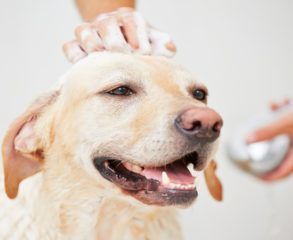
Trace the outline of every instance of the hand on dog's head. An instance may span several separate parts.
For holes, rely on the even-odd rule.
[[[145,203],[160,205],[180,204],[188,204],[192,202],[196,195],[190,194],[192,177],[183,169],[188,155],[192,154],[198,159],[188,160],[193,163],[196,170],[202,170],[213,156],[222,123],[221,117],[207,106],[206,95],[206,88],[184,69],[168,60],[161,57],[156,57],[107,53],[98,53],[90,56],[76,64],[63,78],[62,86],[38,98],[11,126],[7,133],[3,143],[3,153],[6,193],[11,198],[16,198],[20,182],[40,171],[44,173],[57,170],[52,162],[58,161],[54,157],[58,152],[59,156],[58,162],[67,161],[67,167],[75,166],[72,171],[80,171],[96,181],[99,186],[114,183],[119,191],[132,196]],[[112,175],[105,178],[96,168],[93,160],[102,157],[109,161],[103,162],[103,171],[115,171]],[[133,166],[139,167],[142,177],[140,187],[131,181],[130,176],[136,180]],[[155,175],[165,167],[170,182],[162,182]],[[151,173],[155,180],[152,184],[146,179]],[[122,172],[127,173],[124,182],[116,176],[121,176]],[[181,173],[176,173],[174,166],[182,169]],[[63,172],[68,175],[68,170]]]

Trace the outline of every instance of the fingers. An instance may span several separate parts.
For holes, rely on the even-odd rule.
[[[278,109],[287,105],[291,102],[289,98],[285,98],[283,101],[278,103],[274,102],[270,104],[270,106],[271,110],[276,111],[274,110],[278,110]]]
[[[162,55],[167,57],[171,57],[175,55],[176,51],[176,47],[172,41],[168,33],[161,32],[155,29],[150,29],[150,38],[152,46],[152,54],[155,55]]]
[[[114,17],[107,17],[93,23],[94,28],[95,28],[102,40],[104,46],[106,50],[121,52],[130,52],[130,49],[122,33],[118,22],[116,18]]]
[[[87,53],[82,50],[78,42],[74,40],[69,42],[68,42],[63,45],[63,51],[67,59],[72,63],[74,63],[83,58],[88,55],[87,54]]]
[[[141,14],[130,8],[121,8],[116,11],[99,15],[92,23],[84,23],[77,27],[75,31],[76,40],[65,44],[63,49],[65,54],[69,61],[75,62],[93,52],[97,52],[106,50],[108,51],[128,53],[133,52],[148,55],[160,55],[168,57],[172,57],[176,52],[176,48],[169,35],[163,32],[161,32],[151,27],[146,21]]]
[[[126,38],[128,43],[132,48],[133,52],[138,52],[142,54],[149,55],[151,54],[151,46],[149,36],[149,28],[145,20],[140,13],[136,12],[134,12],[130,14],[129,13],[123,14],[119,17],[120,22]]]
[[[215,172],[216,172],[217,166],[216,162],[213,159],[208,165],[205,170],[204,173],[205,178],[208,189],[213,198],[218,201],[222,201],[223,197],[223,190],[222,185],[220,181]]]
[[[269,140],[280,134],[292,134],[293,132],[293,112],[291,112],[284,115],[278,120],[268,125],[256,130],[255,131],[248,135],[246,139],[247,143],[251,143],[260,141]]]
[[[104,47],[101,39],[98,34],[92,26],[88,23],[84,23],[76,28],[75,33],[75,34],[77,41],[85,51],[85,52],[90,53],[96,51],[100,51],[104,50]]]
[[[269,173],[262,177],[263,180],[270,181],[278,180],[286,177],[292,174],[293,170],[293,149],[291,149],[288,154],[286,158],[277,169]]]
[[[121,14],[117,16],[118,18],[118,20],[121,24],[121,29],[125,38],[127,42],[132,48],[134,50],[135,50],[139,49],[140,43],[139,45],[139,40],[137,34],[137,27],[135,22],[131,14],[125,13],[127,14]]]

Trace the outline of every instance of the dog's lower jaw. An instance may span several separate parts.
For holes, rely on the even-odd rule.
[[[38,239],[56,239],[64,240],[66,239],[79,240],[135,240],[139,239],[144,240],[168,240],[181,240],[182,238],[179,224],[177,220],[177,214],[175,209],[171,207],[156,207],[148,206],[140,207],[141,203],[133,204],[123,199],[111,198],[104,198],[99,202],[92,199],[87,203],[84,203],[79,206],[66,206],[61,204],[58,210],[54,213],[51,208],[46,207],[48,212],[42,212],[43,219],[39,219],[37,222],[43,224],[39,229]],[[48,219],[59,219],[55,221],[48,222]],[[48,231],[48,229],[58,229],[58,231]]]
[[[142,208],[138,206],[142,204],[140,202],[138,205],[134,205],[126,201],[114,199],[104,199],[101,204],[98,221],[97,223],[98,239],[124,240],[145,239],[155,240],[156,239],[169,240],[182,239],[180,228],[176,216],[176,210],[172,208],[161,208],[146,206]]]
[[[81,175],[80,171],[73,165],[68,165],[68,161],[63,160],[64,165],[54,169],[54,173],[46,172],[44,173],[39,195],[35,202],[35,211],[34,216],[37,216],[36,222],[38,231],[37,239],[48,240],[106,240],[135,240],[139,239],[158,240],[178,240],[182,239],[179,223],[177,221],[175,208],[169,207],[159,207],[149,206],[141,203],[129,196],[125,198],[109,197],[103,197],[97,193],[97,187],[96,182],[85,173]],[[53,159],[46,162],[53,165],[56,163]],[[64,176],[64,169],[68,173]]]

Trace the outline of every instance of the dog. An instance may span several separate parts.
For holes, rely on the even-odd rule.
[[[23,114],[12,123],[4,139],[2,148],[5,191],[9,199],[1,195],[0,232],[1,239],[23,239],[118,240],[146,239],[151,240],[179,240],[183,238],[177,218],[177,207],[189,207],[197,197],[195,182],[196,172],[206,169],[205,175],[208,182],[208,186],[215,198],[221,198],[221,187],[214,173],[216,167],[213,161],[223,121],[219,114],[207,106],[207,88],[182,67],[162,57],[103,52],[92,54],[75,64],[61,79],[61,83],[35,100]]]

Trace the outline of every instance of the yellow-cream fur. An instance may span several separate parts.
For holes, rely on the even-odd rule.
[[[192,150],[186,147],[186,140],[172,126],[174,119],[183,108],[194,106],[204,106],[205,104],[190,98],[187,88],[197,83],[191,75],[182,68],[161,57],[138,56],[108,53],[97,53],[91,55],[73,66],[68,73],[63,76],[62,83],[51,92],[59,92],[55,101],[44,109],[38,120],[34,130],[38,139],[36,148],[42,148],[45,154],[45,158],[42,171],[22,182],[17,199],[11,200],[4,195],[3,178],[1,174],[0,211],[0,239],[31,240],[37,239],[46,240],[53,239],[70,240],[177,240],[182,239],[180,227],[177,221],[175,208],[144,205],[131,197],[123,194],[120,189],[100,176],[92,162],[92,157],[97,154],[126,159],[134,163],[146,166],[157,166],[172,162],[184,154],[196,149],[196,145]],[[135,84],[138,94],[126,100],[116,100],[99,92],[125,81]],[[211,158],[212,146],[207,151],[207,158]]]

